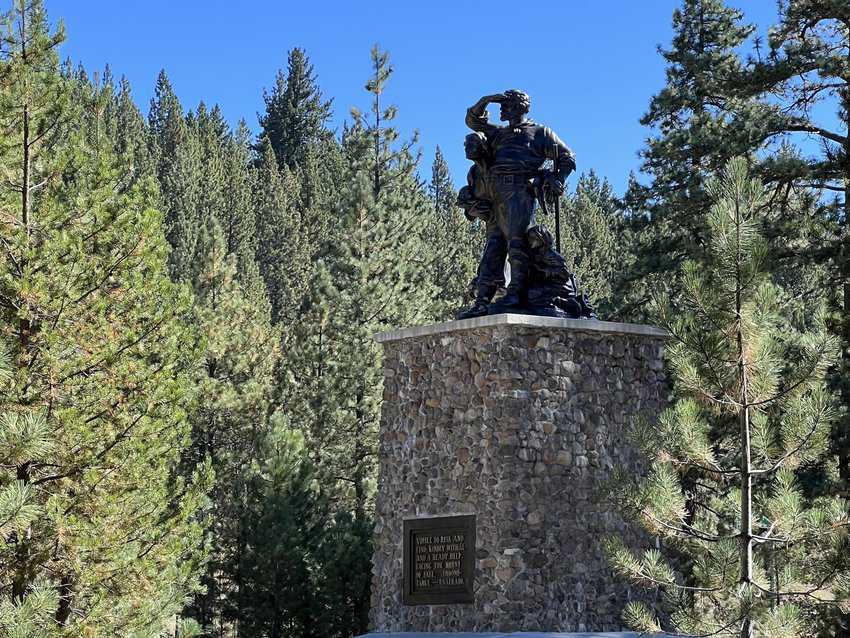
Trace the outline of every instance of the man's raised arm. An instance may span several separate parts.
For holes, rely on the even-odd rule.
[[[481,132],[488,136],[496,127],[489,123],[486,107],[491,103],[499,103],[506,97],[501,93],[483,97],[467,110],[465,121],[466,125],[472,130]]]

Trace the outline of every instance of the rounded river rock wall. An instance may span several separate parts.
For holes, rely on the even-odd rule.
[[[606,535],[618,534],[632,544],[640,540],[611,509],[603,487],[615,468],[637,470],[641,462],[623,434],[628,422],[639,416],[652,419],[664,408],[667,392],[663,361],[664,333],[648,326],[503,315],[382,334],[384,349],[384,398],[380,430],[380,465],[376,512],[371,621],[375,631],[610,631],[622,629],[621,611],[635,594],[612,573],[601,546]],[[403,606],[402,538],[404,518],[474,513],[476,517],[474,604]]]

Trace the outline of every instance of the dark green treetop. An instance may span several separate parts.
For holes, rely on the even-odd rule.
[[[202,149],[198,136],[193,134],[182,107],[164,71],[158,77],[148,117],[149,125],[149,145],[157,167],[156,171],[160,190],[160,203],[165,215],[167,237],[172,248],[169,258],[170,271],[175,279],[184,280],[189,278],[201,224],[199,212],[203,195],[201,187],[202,163]]]
[[[746,152],[752,147],[729,127],[726,104],[734,97],[729,88],[729,78],[741,70],[741,61],[736,50],[753,33],[753,27],[743,23],[743,13],[727,6],[723,0],[686,0],[673,14],[674,36],[670,48],[659,50],[667,64],[665,87],[651,99],[648,111],[640,122],[654,130],[640,154],[643,161],[641,169],[651,177],[647,186],[632,178],[625,200],[626,205],[633,212],[635,225],[643,231],[635,248],[637,259],[630,280],[633,285],[631,308],[626,310],[627,315],[641,316],[641,308],[649,298],[645,284],[650,274],[663,274],[675,278],[683,261],[705,250],[706,231],[700,213],[706,205],[704,182],[711,172],[720,168],[729,157]]]
[[[262,130],[261,137],[268,140],[274,151],[278,164],[292,170],[297,166],[304,166],[307,149],[327,138],[326,124],[331,115],[331,100],[325,100],[317,84],[314,69],[302,48],[294,48],[288,53],[287,72],[278,71],[274,88],[264,94],[265,112],[259,117]]]

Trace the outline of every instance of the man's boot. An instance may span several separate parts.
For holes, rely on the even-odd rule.
[[[495,302],[489,305],[488,312],[491,315],[506,313],[518,313],[523,311],[523,304],[521,298],[517,289],[509,285],[505,295]]]
[[[479,285],[477,289],[477,294],[472,306],[466,310],[460,312],[456,315],[456,319],[460,320],[474,318],[487,315],[489,311],[490,303],[496,292],[496,288],[492,286]]]
[[[471,307],[456,314],[456,319],[461,320],[484,316],[488,314],[490,303],[480,299],[476,299]]]

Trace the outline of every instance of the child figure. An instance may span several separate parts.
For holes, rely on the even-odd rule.
[[[531,255],[531,263],[528,294],[528,309],[538,315],[571,318],[596,318],[596,314],[585,294],[580,294],[575,276],[568,269],[565,259],[553,247],[554,242],[552,234],[544,226],[534,225],[526,232]]]

